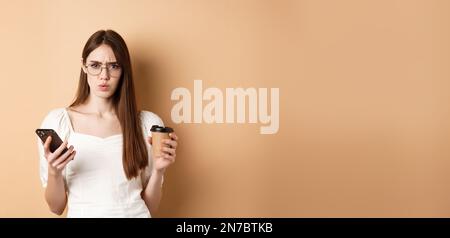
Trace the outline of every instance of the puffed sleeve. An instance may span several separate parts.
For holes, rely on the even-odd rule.
[[[143,131],[144,139],[146,142],[148,154],[149,164],[141,174],[142,184],[143,184],[143,188],[145,188],[150,178],[153,164],[152,162],[151,147],[152,147],[147,141],[148,136],[152,136],[150,130],[153,125],[164,126],[163,122],[159,116],[151,112],[147,111],[141,111],[140,117],[141,119],[141,124]],[[163,177],[161,185],[162,186],[164,178],[165,177]]]
[[[65,118],[64,112],[64,108],[59,109],[55,109],[49,112],[44,119],[41,124],[39,128],[42,129],[51,129],[55,130],[58,135],[63,139],[67,139],[68,135],[68,127]],[[44,155],[44,150],[43,143],[40,138],[37,138],[37,142],[39,158],[40,178],[42,186],[45,187],[47,186],[48,176],[48,164],[46,159]]]

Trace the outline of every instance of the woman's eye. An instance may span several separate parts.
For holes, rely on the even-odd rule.
[[[117,64],[113,64],[109,67],[111,67],[111,69],[120,69],[120,66]]]
[[[97,69],[101,66],[98,64],[90,64],[89,66],[92,68]]]

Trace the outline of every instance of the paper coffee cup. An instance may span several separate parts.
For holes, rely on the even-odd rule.
[[[165,139],[170,139],[169,134],[170,133],[174,132],[174,130],[172,128],[168,127],[162,127],[157,125],[153,125],[150,131],[152,132],[152,148],[154,155],[161,155],[162,144],[162,140]]]

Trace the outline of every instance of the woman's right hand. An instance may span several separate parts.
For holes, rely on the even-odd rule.
[[[65,167],[74,157],[76,153],[73,146],[71,145],[69,149],[63,154],[60,153],[67,147],[67,140],[62,143],[59,148],[52,153],[50,150],[50,144],[52,139],[49,135],[44,144],[44,155],[47,160],[48,164],[48,171],[49,175],[57,176],[58,175],[62,175],[62,172]]]

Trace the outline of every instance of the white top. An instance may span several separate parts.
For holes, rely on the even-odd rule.
[[[51,111],[45,118],[40,128],[45,129],[54,129],[62,140],[67,139],[69,147],[72,144],[77,152],[73,161],[69,162],[63,171],[64,180],[68,194],[68,212],[67,217],[152,217],[140,194],[148,182],[151,174],[152,159],[150,150],[151,146],[146,141],[149,158],[149,164],[140,176],[129,181],[126,177],[122,162],[122,133],[104,138],[80,133],[74,131],[66,108],[59,108]],[[141,111],[140,116],[144,139],[151,135],[150,129],[152,125],[163,126],[163,122],[156,114],[146,111]],[[40,177],[43,187],[47,187],[48,174],[47,161],[44,155],[43,144],[38,137],[38,148],[40,160]]]

